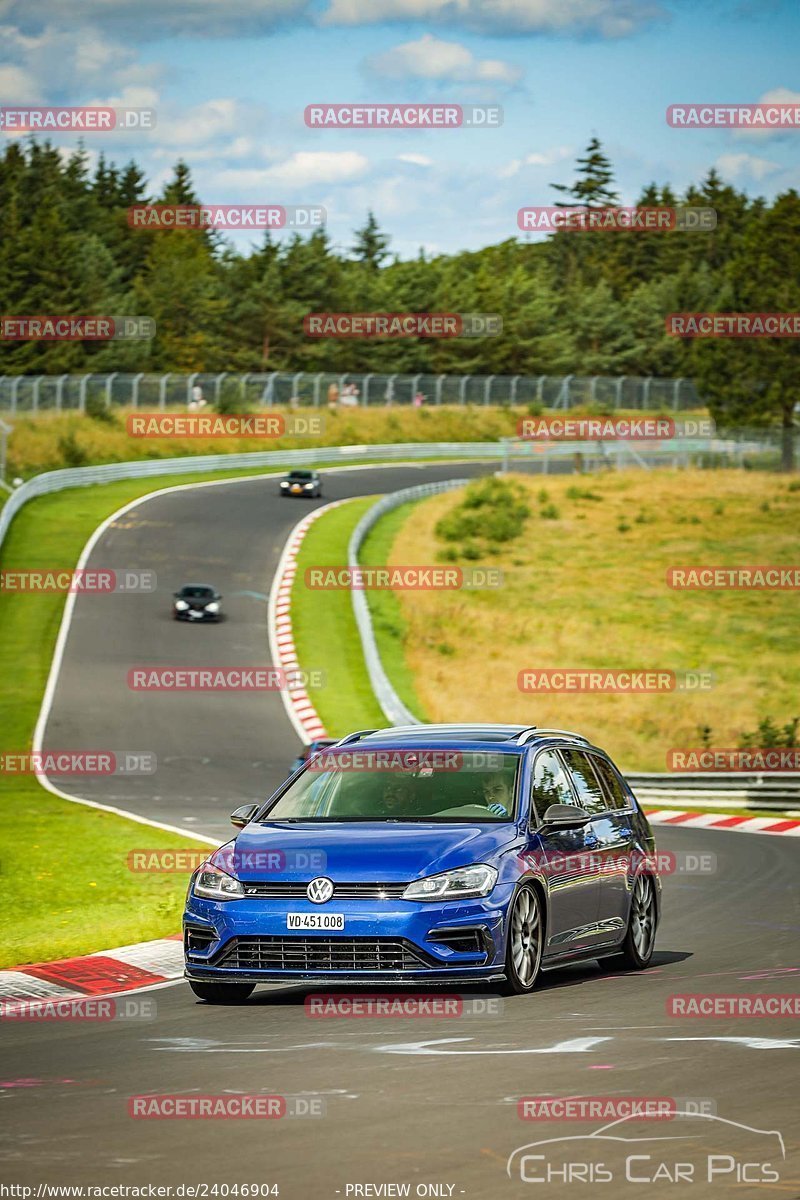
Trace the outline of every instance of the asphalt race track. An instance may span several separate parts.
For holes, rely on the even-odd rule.
[[[800,1123],[796,1101],[800,1034],[792,1018],[680,1018],[667,1016],[667,997],[677,993],[798,992],[798,839],[674,828],[657,831],[660,849],[710,855],[704,872],[664,877],[664,914],[653,968],[634,976],[604,972],[594,963],[545,975],[537,992],[462,1018],[327,1020],[307,1016],[301,987],[264,987],[242,1008],[216,1008],[197,1002],[184,983],[148,990],[157,1012],[150,1021],[2,1023],[0,1179],[7,1184],[186,1185],[214,1197],[213,1185],[276,1184],[287,1200],[399,1195],[486,1198],[533,1195],[650,1197],[677,1193],[668,1177],[683,1163],[685,1195],[800,1197]],[[277,496],[275,480],[256,480],[164,495],[139,506],[115,524],[97,545],[89,566],[154,568],[160,578],[157,594],[78,597],[44,746],[150,750],[159,758],[156,776],[57,783],[65,789],[200,833],[229,837],[228,813],[237,804],[266,795],[282,780],[298,743],[278,694],[136,694],[125,683],[131,665],[263,665],[268,662],[265,595],[288,531],[313,504],[471,473],[462,465],[326,473],[323,501],[293,503]],[[548,1096],[646,1096],[676,1099],[680,1111],[712,1115],[633,1123],[611,1132],[638,1142],[585,1142],[605,1120],[536,1122],[519,1119],[519,1097]],[[128,1117],[129,1097],[148,1093],[284,1095],[296,1106],[324,1106],[324,1115],[264,1120],[147,1120]],[[202,629],[170,620],[170,592],[190,580],[211,581],[225,595],[226,622]],[[528,1143],[575,1136],[570,1179],[551,1173],[549,1186],[531,1181],[562,1167],[553,1148],[534,1149],[507,1174],[508,1155]],[[614,1175],[611,1184],[598,1174],[598,1163]]]

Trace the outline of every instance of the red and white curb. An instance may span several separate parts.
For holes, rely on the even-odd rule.
[[[778,834],[800,837],[800,820],[793,819],[737,815],[730,815],[722,813],[698,813],[673,809],[653,810],[644,809],[650,823],[655,825],[678,826],[692,828],[699,828],[751,833]]]
[[[133,991],[172,981],[182,976],[184,970],[182,937],[179,935],[47,963],[28,964],[0,971],[0,1006],[5,1017],[8,1005],[21,1011],[34,1011],[43,1005],[84,1000],[89,998]]]
[[[273,665],[283,670],[288,677],[287,686],[281,693],[288,717],[302,740],[306,743],[328,735],[301,679],[293,677],[293,673],[300,674],[301,670],[293,638],[290,609],[291,591],[297,570],[297,555],[310,526],[322,515],[348,501],[340,500],[316,509],[302,519],[293,529],[285,545],[275,573],[269,599],[268,618],[270,647]]]

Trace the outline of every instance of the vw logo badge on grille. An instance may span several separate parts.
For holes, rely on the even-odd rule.
[[[319,904],[325,903],[330,900],[333,894],[334,888],[333,882],[329,879],[324,877],[320,877],[313,880],[308,884],[307,891],[307,897],[312,903]]]

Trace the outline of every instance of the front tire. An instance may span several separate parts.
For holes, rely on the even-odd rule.
[[[211,1004],[220,1005],[236,1005],[244,1003],[254,990],[255,984],[237,984],[190,981],[189,984],[192,991],[198,998]]]
[[[599,960],[602,965],[614,969],[643,970],[649,965],[653,955],[657,925],[657,915],[654,884],[651,876],[641,873],[636,879],[634,885],[627,933],[619,953]]]
[[[544,918],[542,904],[537,890],[530,885],[523,885],[516,894],[508,913],[508,929],[506,943],[506,982],[504,990],[507,994],[527,994],[534,989],[540,972],[544,934]]]

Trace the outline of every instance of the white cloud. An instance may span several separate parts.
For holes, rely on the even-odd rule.
[[[800,106],[800,93],[782,87],[778,87],[764,93],[756,103],[763,104],[787,104]],[[785,127],[781,129],[760,128],[756,129],[737,129],[735,133],[737,137],[748,139],[759,139],[774,138],[780,136],[790,136],[797,137],[797,128]]]
[[[0,91],[6,104],[23,104],[36,103],[42,99],[41,87],[33,73],[15,65],[3,64],[0,68]]]
[[[256,189],[260,187],[277,186],[289,189],[324,185],[348,183],[363,177],[369,168],[369,161],[361,154],[349,151],[337,152],[296,152],[284,161],[259,169],[240,169],[234,168],[217,173],[216,180],[223,187],[234,185],[244,188]]]
[[[759,181],[775,171],[781,169],[779,164],[766,159],[745,153],[722,154],[716,161],[715,166],[724,177],[729,179],[733,178],[750,177]]]
[[[349,26],[384,23],[394,21],[425,22],[490,34],[517,33],[542,34],[593,34],[608,38],[626,37],[655,20],[665,16],[664,9],[654,0],[379,0],[330,0],[322,18],[324,24]]]
[[[543,153],[535,152],[521,158],[513,159],[498,171],[499,178],[510,178],[516,176],[525,166],[544,167],[549,167],[572,156],[574,152],[573,148],[561,145],[548,150]]]
[[[420,166],[433,166],[434,160],[425,155],[410,153],[402,154],[396,156],[398,161]]]
[[[462,44],[438,39],[426,33],[419,40],[405,43],[367,60],[367,67],[387,80],[422,79],[432,81],[471,82],[490,83],[512,86],[520,80],[524,73],[523,69],[501,60],[479,60]]]

